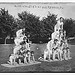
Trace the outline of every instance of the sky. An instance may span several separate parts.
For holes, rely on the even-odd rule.
[[[31,2],[25,3],[26,2],[22,3],[14,3],[10,2],[12,3],[0,3],[0,8],[5,8],[5,10],[8,10],[9,14],[10,14],[16,18],[18,18],[18,13],[20,13],[24,11],[31,12],[29,13],[33,14],[37,16],[40,16],[40,19],[42,19],[42,17],[46,17],[48,14],[48,12],[58,15],[58,18],[62,16],[62,17],[67,18],[71,18],[75,19],[75,3],[74,2],[72,3],[73,2],[69,3],[70,2],[64,3],[51,3],[53,2],[46,3],[48,2],[44,3],[39,3],[41,2],[37,3],[29,3]]]

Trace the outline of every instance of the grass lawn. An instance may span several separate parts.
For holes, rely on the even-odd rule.
[[[8,72],[13,73],[11,72],[16,72],[14,73],[19,72],[23,73],[26,72],[39,72],[37,73],[42,72],[74,72],[75,70],[75,45],[69,45],[71,52],[72,59],[67,61],[64,61],[60,62],[62,61],[50,62],[43,62],[40,64],[33,65],[29,66],[25,66],[13,68],[10,68],[4,67],[0,65],[0,71],[1,73],[4,72],[2,73]],[[3,64],[7,62],[9,54],[13,53],[12,52],[12,47],[15,45],[10,44],[12,45],[5,45],[1,44],[0,47],[0,64]],[[32,44],[31,49],[32,50],[35,52],[35,59],[37,60],[41,55],[46,47],[46,44]]]

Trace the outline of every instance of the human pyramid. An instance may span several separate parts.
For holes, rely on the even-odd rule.
[[[16,37],[14,41],[16,46],[15,46],[13,50],[13,55],[12,53],[9,57],[9,59],[8,63],[12,65],[19,64],[27,64],[33,62],[35,62],[34,53],[34,51],[30,51],[30,48],[31,44],[29,40],[25,35],[25,28],[23,29],[21,29],[16,32]]]
[[[59,61],[71,59],[70,55],[70,51],[67,41],[68,40],[64,37],[66,37],[66,31],[63,30],[63,19],[61,16],[60,18],[57,22],[57,23],[54,28],[54,31],[51,36],[51,40],[47,43],[47,47],[44,51],[44,57],[43,55],[44,60],[55,61]]]
[[[57,22],[57,23],[54,28],[54,31],[51,35],[51,40],[47,43],[46,50],[45,48],[43,58],[41,57],[38,59],[43,59],[45,62],[45,60],[52,61],[59,61],[71,59],[70,54],[71,56],[70,52],[71,53],[67,42],[66,35],[66,31],[63,30],[63,19],[61,16],[60,18]],[[25,35],[25,28],[23,29],[21,29],[16,32],[16,37],[14,41],[16,46],[15,46],[13,50],[13,54],[10,55],[8,63],[12,65],[17,64],[25,64],[23,63],[27,64],[33,62],[35,62],[34,53],[34,51],[30,51],[30,48],[31,44],[29,40]]]

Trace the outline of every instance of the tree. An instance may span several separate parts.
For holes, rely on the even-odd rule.
[[[75,19],[74,21],[71,17],[70,19],[65,19],[64,22],[64,30],[66,30],[66,33],[67,37],[74,37],[75,35]]]
[[[26,28],[26,35],[30,35],[30,37],[31,39],[38,39],[36,40],[37,41],[37,40],[40,41],[40,40],[43,40],[44,41],[45,39],[48,39],[51,36],[51,34],[54,31],[54,27],[56,23],[56,18],[57,18],[57,15],[54,14],[50,14],[50,13],[47,15],[47,18],[46,17],[45,18],[43,18],[43,20],[40,21],[38,16],[36,16],[25,11],[21,13],[18,13],[18,16],[19,16],[19,20],[18,20],[18,28]],[[44,38],[46,38],[44,39]],[[44,40],[43,39],[44,39]]]
[[[40,37],[40,30],[42,27],[43,26],[39,24],[41,24],[39,19],[40,18],[36,16],[25,11],[21,13],[18,13],[18,15],[20,19],[18,22],[19,22],[18,25],[19,23],[18,27],[19,26],[18,28],[25,28],[26,30],[26,35],[30,35],[30,37],[34,39],[35,38],[39,39],[38,38]]]
[[[54,26],[56,25],[57,21],[56,22],[57,15],[53,14],[52,15],[49,11],[47,17],[44,17],[42,21],[44,29],[43,32],[44,37],[43,35],[43,37],[47,38],[51,37],[51,35],[54,31]]]
[[[14,31],[15,27],[17,27],[16,21],[15,20],[13,16],[8,13],[8,9],[6,12],[5,7],[3,10],[1,7],[0,14],[0,28],[1,36],[0,37],[4,38],[4,39],[8,36],[13,36],[14,35]]]

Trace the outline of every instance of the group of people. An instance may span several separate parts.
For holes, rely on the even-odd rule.
[[[63,61],[61,60],[66,60],[71,59],[70,55],[70,51],[67,41],[68,40],[64,37],[66,37],[66,31],[63,30],[63,19],[61,16],[60,18],[57,22],[57,23],[54,28],[54,31],[51,36],[51,40],[47,43],[46,49],[44,51],[43,59],[46,60],[51,60],[49,61],[54,60],[52,61],[58,60]],[[34,51],[31,51],[30,48],[31,44],[29,40],[25,35],[25,28],[23,29],[21,29],[16,32],[16,37],[14,41],[16,46],[15,46],[13,50],[13,54],[10,55],[9,60],[10,65],[11,64],[18,63],[18,64],[23,63],[30,63],[31,61],[35,61],[34,55]]]
[[[66,60],[71,59],[70,54],[69,46],[68,45],[66,37],[65,39],[66,35],[66,31],[63,30],[63,19],[61,16],[60,18],[57,22],[57,23],[54,28],[54,31],[51,36],[51,40],[47,43],[47,47],[44,51],[44,57],[43,55],[45,61],[46,60],[50,60],[50,61],[53,60],[53,61],[58,60],[63,61],[61,60]],[[53,59],[51,59],[51,58],[52,58]]]
[[[15,63],[19,64],[26,63],[26,64],[32,62],[33,61],[34,63],[35,59],[34,56],[34,51],[30,51],[30,48],[31,44],[29,40],[25,35],[25,28],[23,29],[21,29],[16,32],[16,37],[14,41],[16,46],[15,46],[13,50],[13,55],[12,53],[9,57],[9,59],[8,63],[12,65],[17,64]]]
[[[71,59],[69,46],[68,45],[66,40],[64,41],[58,41],[56,38],[53,42],[52,39],[49,43],[48,41],[47,48],[46,50],[45,48],[44,55],[44,60],[54,61],[58,60],[63,61],[61,60],[66,60]]]

